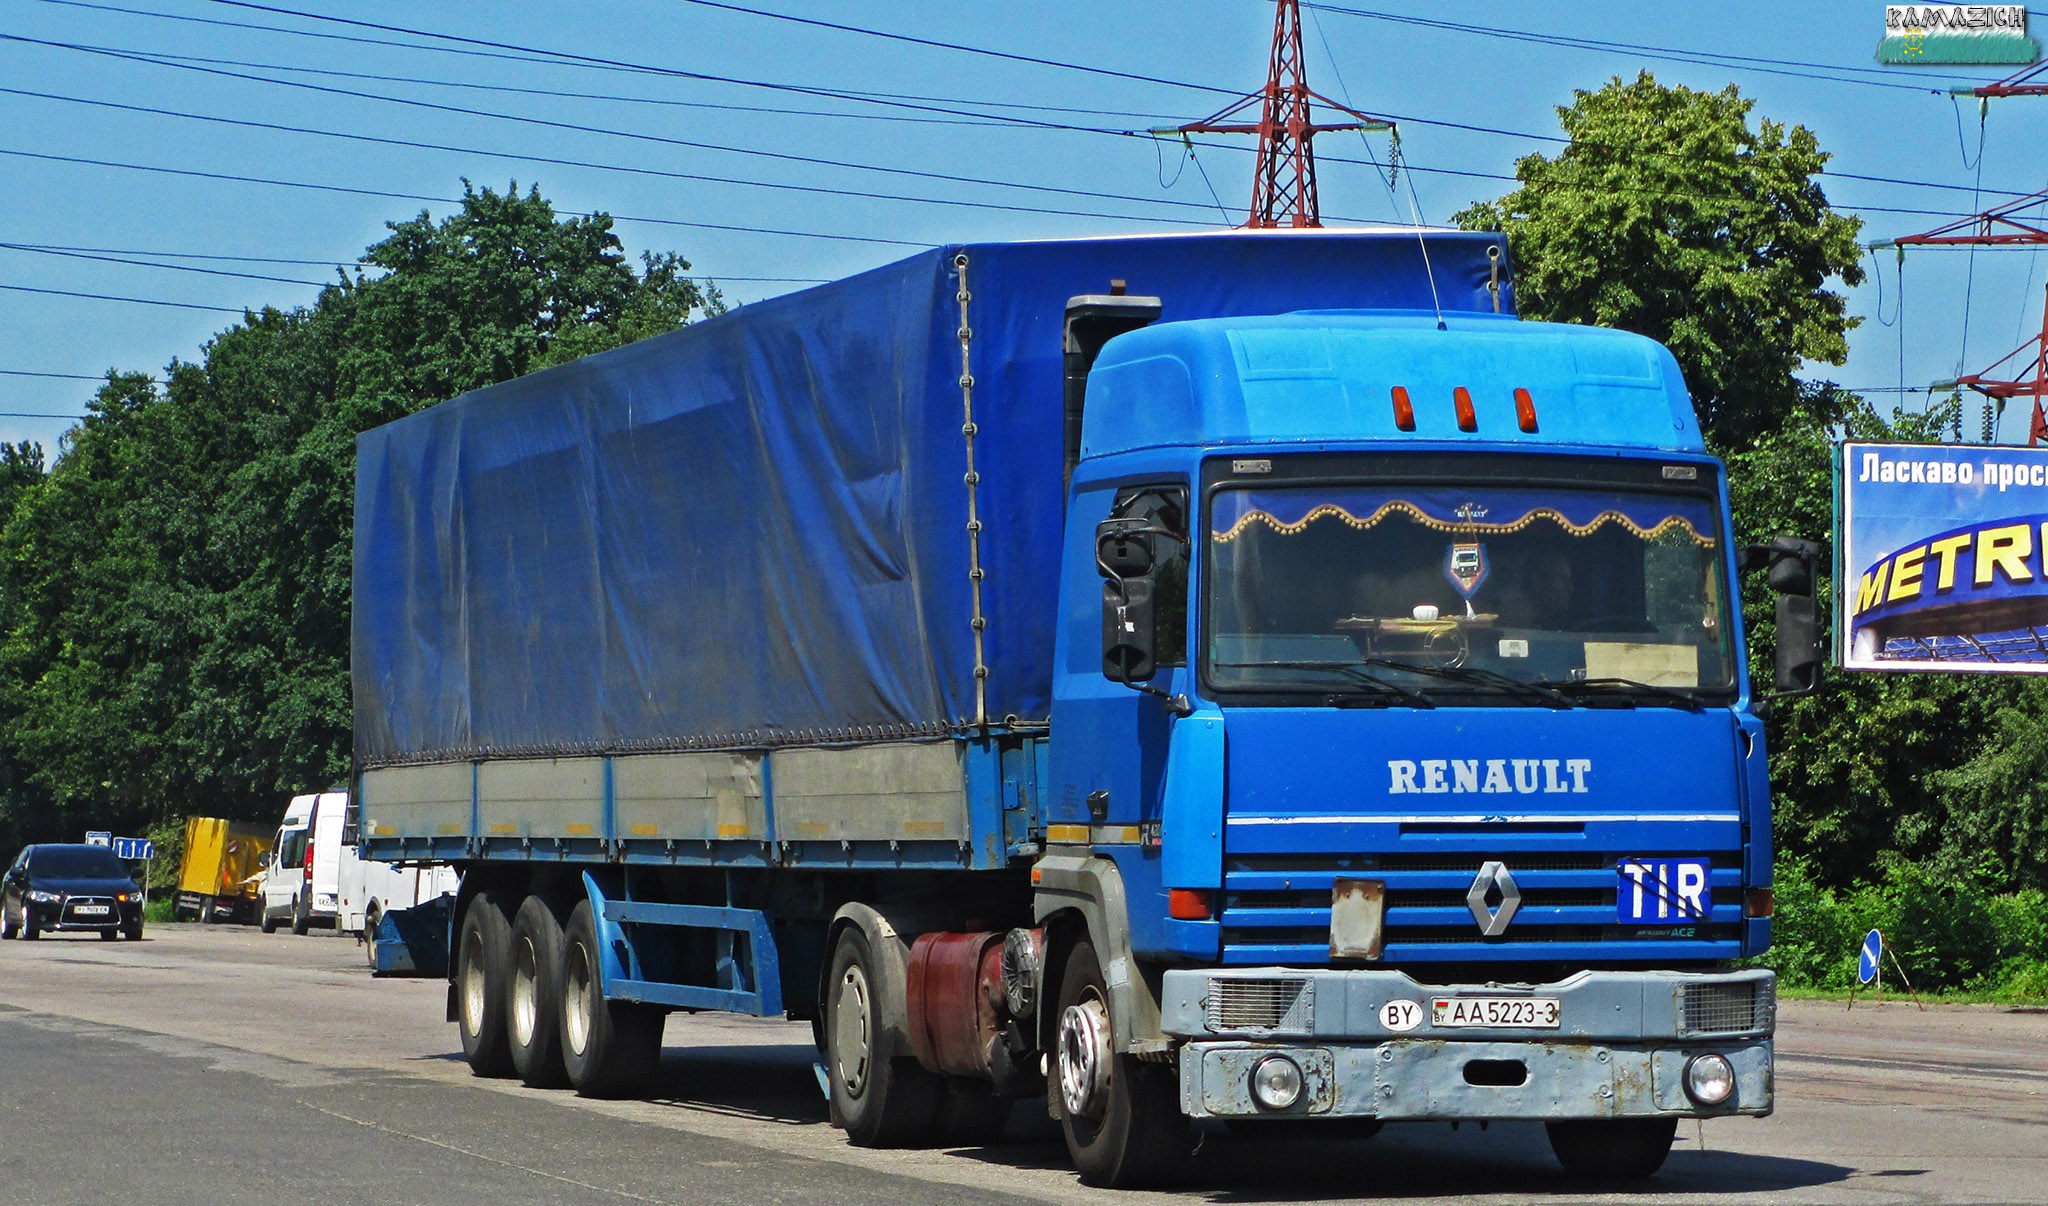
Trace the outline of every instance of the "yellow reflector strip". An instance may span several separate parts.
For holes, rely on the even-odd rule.
[[[594,836],[595,830],[591,824],[573,823],[565,826],[565,832],[568,836],[581,837]]]
[[[487,827],[489,834],[497,836],[511,836],[518,834],[518,825],[509,823],[493,823]]]
[[[717,828],[717,833],[720,838],[732,838],[748,836],[751,832],[750,825],[743,823],[720,823]]]
[[[1054,824],[1047,827],[1047,838],[1048,842],[1086,844],[1091,840],[1090,829],[1087,825],[1064,824]]]
[[[660,832],[659,826],[652,824],[641,823],[629,825],[629,834],[636,837],[654,837],[659,836]]]

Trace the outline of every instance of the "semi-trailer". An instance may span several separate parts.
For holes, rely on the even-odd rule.
[[[1762,725],[1746,662],[1738,576],[1767,564],[1779,590],[1779,688],[1804,684],[1814,671],[1811,545],[1735,547],[1725,485],[1670,352],[1634,334],[1518,320],[1501,236],[1408,228],[1129,237],[947,247],[451,400],[359,437],[354,561],[355,791],[366,858],[457,865],[447,1006],[474,1072],[599,1095],[636,1091],[655,1068],[667,1011],[715,1010],[812,1020],[833,1120],[859,1145],[931,1144],[986,1133],[1019,1097],[1043,1096],[1085,1181],[1124,1186],[1159,1177],[1185,1152],[1192,1120],[1541,1120],[1566,1167],[1611,1175],[1655,1172],[1681,1119],[1771,1112],[1774,977],[1739,965],[1769,945],[1772,849]]]

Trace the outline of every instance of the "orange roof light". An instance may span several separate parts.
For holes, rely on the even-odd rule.
[[[1527,388],[1515,388],[1514,393],[1518,422],[1521,432],[1534,433],[1539,431],[1533,399]]]
[[[1455,387],[1454,394],[1457,422],[1459,429],[1466,432],[1475,432],[1477,428],[1475,411],[1470,392],[1465,386]]]
[[[1396,425],[1399,430],[1411,432],[1415,430],[1415,418],[1412,403],[1408,392],[1404,386],[1392,386],[1392,401]]]

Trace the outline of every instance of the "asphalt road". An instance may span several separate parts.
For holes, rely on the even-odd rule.
[[[1788,1003],[1781,1011],[1777,1116],[1686,1125],[1663,1173],[1625,1188],[1575,1181],[1556,1168],[1538,1126],[1394,1126],[1373,1139],[1206,1136],[1177,1192],[1113,1195],[1079,1186],[1054,1131],[1028,1108],[1018,1110],[1006,1142],[987,1148],[900,1152],[854,1150],[825,1121],[806,1025],[708,1016],[672,1017],[655,1098],[601,1103],[469,1076],[436,981],[371,979],[351,938],[187,925],[153,927],[142,944],[62,936],[0,944],[0,1205],[39,1206],[147,1201],[217,1206],[582,1203],[811,1203],[1074,1202],[1600,1201],[1653,1197],[1675,1202],[2042,1202],[2048,1193],[2048,1014],[1993,1009]]]

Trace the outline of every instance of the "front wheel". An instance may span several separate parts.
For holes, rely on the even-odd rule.
[[[129,941],[140,941],[143,935],[143,921],[138,919],[130,923],[125,923],[122,928],[122,933]],[[106,937],[112,937],[108,933]]]
[[[886,1024],[887,1004],[906,987],[886,974],[858,925],[844,928],[834,948],[826,990],[823,1031],[831,1119],[857,1147],[900,1147],[932,1142],[939,1137],[941,1108],[946,1096],[946,1082],[897,1049],[896,1039]]]
[[[603,993],[601,969],[603,953],[590,900],[584,899],[573,910],[566,928],[563,967],[561,1054],[568,1079],[579,1095],[586,1097],[628,1096],[640,1092],[651,1078],[660,1057],[665,1015],[654,1006],[606,1000]]]
[[[1189,1127],[1180,1111],[1178,1088],[1171,1065],[1150,1064],[1117,1051],[1109,997],[1097,955],[1089,941],[1081,940],[1070,953],[1061,981],[1055,1072],[1063,1115],[1062,1128],[1071,1158],[1084,1183],[1098,1187],[1121,1188],[1158,1183],[1189,1153]]]
[[[1546,1131],[1555,1156],[1567,1171],[1583,1176],[1613,1179],[1639,1179],[1654,1175],[1665,1161],[1676,1133],[1676,1117],[1558,1121],[1546,1123]]]

